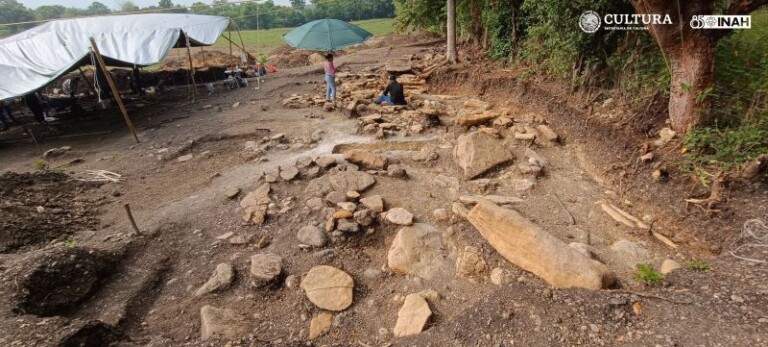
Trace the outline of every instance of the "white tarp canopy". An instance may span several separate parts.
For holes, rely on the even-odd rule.
[[[92,63],[89,55],[91,44],[88,38],[93,37],[108,65],[135,65],[144,66],[159,63],[177,43],[186,46],[185,34],[189,39],[191,46],[206,46],[214,43],[230,23],[228,18],[216,16],[185,14],[137,14],[133,15],[107,16],[52,21],[18,34],[0,40],[0,100],[24,95],[42,87],[64,74],[80,66]]]

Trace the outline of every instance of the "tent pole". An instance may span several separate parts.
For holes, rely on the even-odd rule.
[[[245,48],[245,46],[239,28],[235,23],[234,25],[236,30],[239,37],[240,43],[241,41],[241,46],[242,52],[246,54],[246,60],[249,55],[249,54]],[[258,10],[258,6],[257,4],[257,8]],[[232,23],[234,23],[233,21]],[[258,16],[257,17],[258,19]]]
[[[233,44],[236,47],[240,49],[247,54],[248,58],[254,59],[254,60],[256,59],[253,55],[249,53],[242,47],[225,36],[223,34],[221,37]]]
[[[136,143],[140,143],[136,131],[124,105],[122,98],[119,93],[110,73],[107,68],[102,56],[99,51],[95,40],[93,37],[89,38],[93,52],[100,67],[104,73],[106,79],[115,98],[118,103],[119,107],[128,127],[132,134],[136,142]]]
[[[81,67],[78,67],[79,72],[81,76],[84,80],[89,89],[92,93],[97,94],[97,92],[96,91],[88,80],[83,71]]]
[[[190,72],[189,70],[190,77],[192,81],[193,91],[193,103],[195,102],[197,94],[197,90],[193,65],[193,61],[192,58],[189,37],[185,34],[187,50],[189,60],[189,64]]]
[[[231,26],[230,24],[230,27],[228,29],[228,33],[229,37],[228,42],[229,40],[229,52],[230,56],[231,56],[233,52],[232,45],[231,36],[232,38]]]

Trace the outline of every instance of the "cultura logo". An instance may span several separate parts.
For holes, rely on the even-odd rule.
[[[579,18],[579,27],[586,33],[594,33],[602,27],[603,30],[647,30],[648,25],[669,25],[673,24],[670,14],[606,14],[602,17],[593,11],[584,11]]]
[[[593,33],[600,29],[601,21],[600,16],[596,12],[592,11],[586,11],[581,14],[579,21],[579,26],[581,30],[587,33]]]

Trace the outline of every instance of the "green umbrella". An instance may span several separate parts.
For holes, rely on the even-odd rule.
[[[371,33],[355,25],[336,19],[322,19],[310,22],[303,25],[284,35],[283,38],[288,44],[295,48],[300,49],[322,51],[330,52],[339,50],[345,47],[363,42],[373,35]]]

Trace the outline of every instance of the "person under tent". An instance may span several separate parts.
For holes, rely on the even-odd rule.
[[[10,105],[14,101],[11,99],[6,100],[0,100],[0,131],[6,131],[9,127],[7,123],[12,122],[17,125],[20,124],[13,115],[12,109]]]
[[[58,120],[58,119],[54,117],[50,117],[47,112],[44,97],[37,91],[27,94],[23,97],[25,102],[27,106],[33,114],[35,118],[38,123],[54,122]]]
[[[375,104],[403,105],[407,105],[404,95],[404,91],[403,87],[397,80],[397,76],[393,74],[389,76],[390,83],[386,88],[381,96],[374,101]]]

